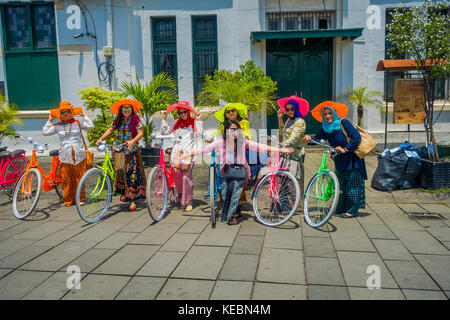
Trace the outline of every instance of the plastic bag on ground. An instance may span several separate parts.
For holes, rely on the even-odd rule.
[[[371,183],[372,188],[376,189],[380,191],[386,191],[391,192],[398,189],[402,178],[406,168],[408,161],[408,157],[402,149],[400,149],[396,152],[392,152],[386,149],[384,153],[378,156],[378,165],[376,170],[372,178]]]
[[[419,178],[421,171],[421,167],[422,163],[419,157],[408,157],[408,160],[407,165],[401,179],[400,180],[399,185],[399,189],[402,190],[410,189],[416,187],[419,183]]]

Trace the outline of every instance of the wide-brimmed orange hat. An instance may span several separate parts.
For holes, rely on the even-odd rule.
[[[338,116],[343,120],[346,116],[348,112],[348,107],[344,104],[338,103],[331,101],[324,101],[315,107],[311,112],[312,115],[317,121],[322,122],[322,113],[324,108],[327,107],[333,108]]]
[[[167,111],[172,111],[180,109],[184,109],[188,110],[188,111],[196,114],[196,115],[200,114],[191,106],[190,106],[188,101],[178,101],[178,103],[171,105],[167,108]]]
[[[115,114],[117,115],[121,106],[126,105],[131,105],[135,113],[140,112],[139,110],[142,108],[142,104],[139,101],[135,100],[126,99],[122,99],[122,100],[116,102],[110,106],[110,111]]]
[[[82,108],[80,107],[75,107],[68,101],[61,101],[59,104],[59,108],[55,109],[50,109],[50,112],[52,116],[59,119],[61,115],[61,111],[64,110],[70,110],[72,114],[74,116],[82,112]]]

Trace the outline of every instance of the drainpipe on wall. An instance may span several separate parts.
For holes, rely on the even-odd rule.
[[[105,0],[106,28],[107,40],[107,44],[105,45],[112,47],[114,52],[113,41],[113,25],[112,18],[113,20],[112,9],[111,0]],[[106,57],[106,61],[110,63],[114,63],[112,61],[113,57]],[[112,78],[109,84],[109,89],[112,90]]]

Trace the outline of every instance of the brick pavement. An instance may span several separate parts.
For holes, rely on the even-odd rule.
[[[371,189],[367,180],[367,206],[357,219],[341,219],[335,216],[323,227],[317,230],[306,225],[300,210],[290,221],[279,227],[269,228],[256,222],[250,205],[245,206],[244,217],[236,227],[218,223],[216,229],[210,229],[208,204],[203,199],[207,183],[206,166],[197,166],[194,171],[196,185],[194,210],[188,213],[173,209],[164,220],[154,225],[143,202],[136,212],[120,211],[127,207],[114,198],[109,217],[96,224],[86,224],[79,217],[75,208],[63,208],[53,192],[42,195],[35,214],[24,221],[17,220],[12,214],[11,207],[4,197],[0,198],[0,299],[244,299],[448,299],[450,292],[450,195],[433,195],[415,190],[386,193]],[[72,264],[81,268],[81,289],[67,290],[67,268]],[[366,285],[369,265],[379,266],[381,273],[381,289],[368,289]],[[319,166],[321,153],[308,153],[306,161],[306,182],[310,179],[314,170]],[[367,157],[368,176],[373,174],[376,167],[376,157]],[[426,214],[439,214],[441,218],[424,218]],[[418,214],[420,219],[413,218],[408,214]]]

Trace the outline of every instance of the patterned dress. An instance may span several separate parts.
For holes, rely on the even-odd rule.
[[[139,148],[137,148],[137,144],[135,144],[131,153],[128,149],[124,150],[117,147],[113,147],[113,154],[112,154],[115,172],[115,184],[116,192],[121,195],[124,195],[127,202],[133,202],[140,199],[145,199],[146,195],[146,178],[143,164]],[[122,144],[133,139],[132,135],[129,129],[129,121],[123,121],[121,125],[117,128],[114,124],[110,127],[118,131],[118,135],[114,143],[115,144]],[[143,128],[141,121],[139,119],[136,129],[138,130]]]

